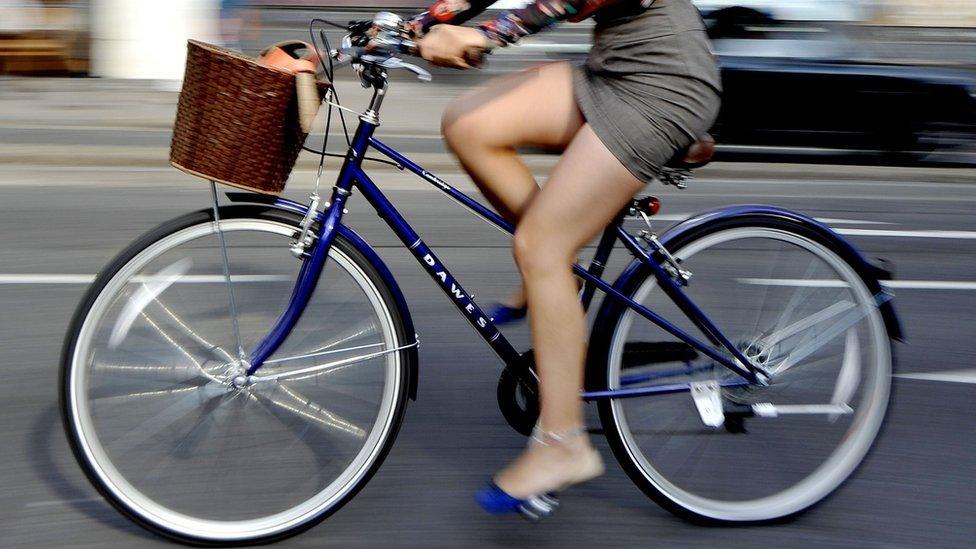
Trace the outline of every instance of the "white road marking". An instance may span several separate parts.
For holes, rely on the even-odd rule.
[[[822,223],[830,225],[891,225],[894,223],[878,221],[856,220],[829,218],[816,218],[816,220]]]
[[[889,222],[849,219],[831,218],[815,218],[819,222],[830,225],[893,225]],[[691,217],[697,214],[691,213],[675,213],[671,214],[659,214],[652,217],[651,221],[682,221]],[[627,218],[630,220],[643,221],[639,216],[634,218]]]
[[[882,281],[883,286],[894,289],[931,290],[962,290],[969,291],[976,290],[976,282],[970,281],[938,281],[916,280],[898,280],[894,281]],[[838,280],[816,279],[781,279],[759,278],[738,278],[737,281],[744,284],[756,285],[823,288],[845,287],[845,282]]]
[[[52,506],[61,505],[102,501],[102,498],[98,497],[90,497],[86,498],[81,498],[58,500],[48,500],[44,501],[30,502],[25,505],[25,508],[30,508]]]
[[[853,236],[882,237],[915,238],[942,239],[952,239],[969,240],[976,239],[976,231],[923,230],[891,230],[869,229],[840,229],[836,231],[842,235]]]
[[[0,274],[0,284],[90,284],[95,280],[95,275],[68,275],[46,274]]]
[[[95,279],[95,275],[77,274],[0,274],[0,284],[91,284]],[[231,280],[242,283],[293,280],[294,277],[282,275],[234,275]],[[176,283],[224,283],[224,275],[187,275],[180,278]],[[140,283],[154,281],[158,277],[148,276],[135,276],[129,282]]]
[[[946,382],[959,383],[976,384],[976,369],[968,370],[953,370],[923,373],[896,374],[894,377],[908,379]]]
[[[59,131],[91,131],[116,132],[172,133],[172,128],[168,126],[164,127],[114,126],[104,125],[55,125],[33,124],[25,123],[23,124],[0,124],[0,130],[9,130],[13,131],[22,130],[29,131],[36,130]]]
[[[967,291],[976,290],[976,282],[960,281],[883,281],[881,285],[895,289],[941,290],[965,290]]]

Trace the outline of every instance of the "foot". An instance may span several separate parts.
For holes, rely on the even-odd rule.
[[[487,313],[489,317],[496,326],[507,324],[520,320],[526,317],[527,313],[527,307],[523,305],[521,306],[514,306],[503,303],[497,303],[489,307]]]
[[[529,445],[518,458],[496,476],[494,482],[502,490],[516,499],[523,500],[558,491],[573,485],[588,481],[601,475],[605,471],[601,456],[592,446],[584,430],[580,428],[560,433],[548,433],[537,431]]]
[[[502,302],[496,303],[490,306],[487,312],[488,316],[496,326],[508,324],[524,319],[527,315],[527,305],[523,290],[512,294]],[[582,289],[583,282],[578,280],[578,287]]]

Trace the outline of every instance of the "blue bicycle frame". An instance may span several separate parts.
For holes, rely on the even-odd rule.
[[[265,338],[250,355],[248,375],[254,374],[281,345],[302,315],[318,282],[330,248],[341,223],[345,205],[354,188],[360,192],[445,293],[467,320],[508,366],[522,364],[523,355],[517,352],[465,289],[362,169],[363,160],[368,150],[373,149],[388,157],[400,167],[419,176],[489,223],[509,233],[514,233],[514,226],[497,214],[373,137],[378,121],[372,108],[361,118],[344,160],[327,208],[318,215],[319,227],[313,249],[306,254],[288,306]],[[640,242],[622,228],[622,213],[603,233],[589,270],[575,264],[574,273],[584,280],[583,303],[587,308],[596,288],[623,302],[626,306],[739,376],[721,382],[726,386],[761,383],[762,370],[751,362],[686,295],[680,285]],[[616,240],[652,269],[659,285],[710,342],[702,341],[619,291],[600,277]],[[670,383],[582,393],[585,399],[621,398],[689,391],[689,383]],[[669,376],[666,372],[646,375],[628,376],[624,384],[633,385]],[[295,202],[277,198],[275,205],[299,213],[306,213],[308,208]],[[674,371],[673,376],[687,374],[688,370]]]

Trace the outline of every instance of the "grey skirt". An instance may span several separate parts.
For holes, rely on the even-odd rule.
[[[629,2],[606,7],[597,14],[592,47],[584,65],[576,68],[574,75],[574,91],[577,103],[588,123],[608,149],[640,180],[650,182],[657,178],[661,167],[679,150],[687,146],[709,130],[718,114],[721,89],[720,74],[699,14],[689,0],[656,0],[646,9]]]

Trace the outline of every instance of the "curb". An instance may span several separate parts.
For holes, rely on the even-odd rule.
[[[699,180],[814,181],[860,182],[871,181],[960,184],[976,183],[976,168],[916,168],[840,165],[716,162],[695,172]],[[75,167],[87,169],[110,168],[131,168],[172,169],[168,161],[169,153],[168,147],[150,147],[58,146],[0,145],[0,165],[42,169],[46,167],[62,169]],[[433,173],[459,173],[463,171],[453,157],[445,153],[414,153],[407,156]],[[521,157],[533,172],[543,177],[557,164],[558,156],[545,154],[526,154]],[[314,172],[318,165],[318,158],[311,153],[303,153],[296,164],[295,171]],[[368,170],[378,173],[401,173],[394,166],[370,162]],[[331,171],[337,170],[342,159],[328,158],[327,169]],[[427,185],[418,179],[418,187]]]
[[[139,168],[169,168],[169,147],[82,146],[71,146],[0,145],[0,165],[31,165],[41,167],[74,167],[95,168],[99,167],[114,168],[126,167]],[[411,159],[431,171],[460,172],[461,167],[451,155],[439,153],[409,153]],[[559,157],[552,155],[524,155],[525,163],[534,171],[549,171],[556,163]],[[312,171],[317,169],[320,158],[310,153],[302,153],[294,169]],[[395,167],[379,163],[369,163],[370,170],[398,172]],[[338,158],[326,158],[326,166],[335,170],[342,161]]]

